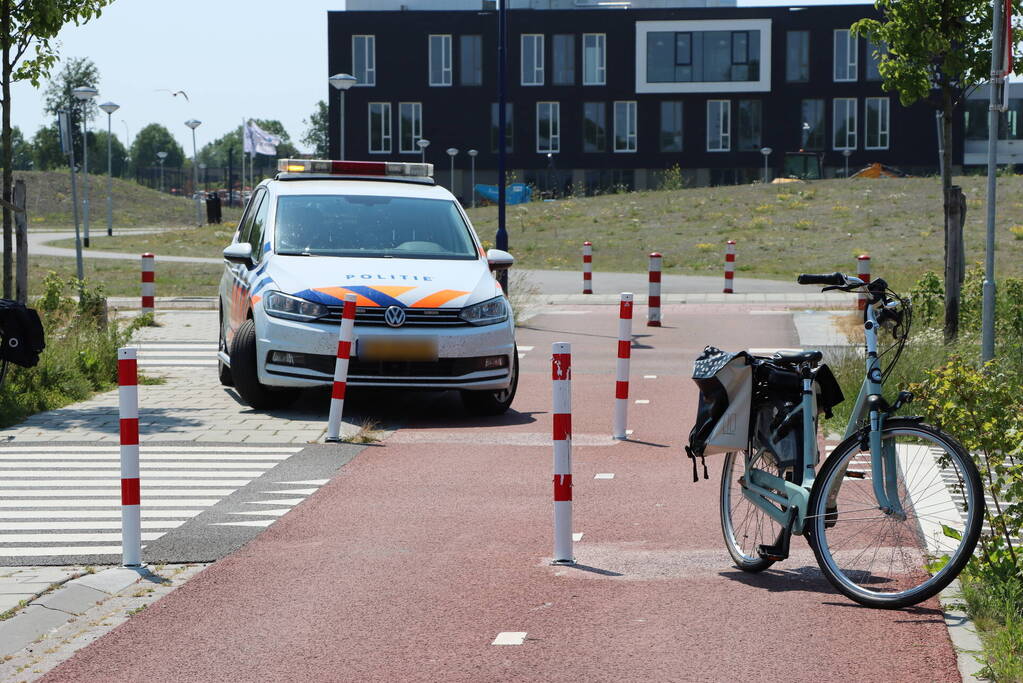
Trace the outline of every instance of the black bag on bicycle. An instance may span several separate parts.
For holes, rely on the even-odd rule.
[[[703,459],[706,454],[723,453],[747,447],[749,440],[753,376],[750,355],[744,351],[729,353],[708,345],[694,363],[693,378],[700,390],[696,422],[690,433],[689,443],[685,448],[687,455],[692,459],[694,480],[698,480],[696,458]],[[707,475],[706,465],[704,460],[704,479]]]
[[[7,361],[23,367],[32,367],[39,363],[39,354],[45,349],[45,337],[43,327],[36,311],[12,300],[0,299],[0,361]]]

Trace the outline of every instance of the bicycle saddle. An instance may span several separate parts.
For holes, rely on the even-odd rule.
[[[777,351],[772,357],[773,361],[780,363],[795,365],[805,363],[809,363],[815,365],[822,360],[823,356],[822,351]]]

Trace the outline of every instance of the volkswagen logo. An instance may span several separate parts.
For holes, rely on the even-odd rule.
[[[395,328],[401,327],[406,322],[406,315],[404,310],[398,306],[389,306],[384,313],[384,320],[390,327]]]

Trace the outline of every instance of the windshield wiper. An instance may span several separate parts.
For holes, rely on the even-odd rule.
[[[278,252],[277,251],[278,255],[299,256],[306,256],[308,257],[319,256],[321,255],[308,251],[303,251],[301,252]]]

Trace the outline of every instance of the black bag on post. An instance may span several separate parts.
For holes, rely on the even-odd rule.
[[[7,361],[26,368],[38,365],[39,355],[45,348],[45,337],[43,327],[36,311],[12,300],[0,299],[0,361]]]

